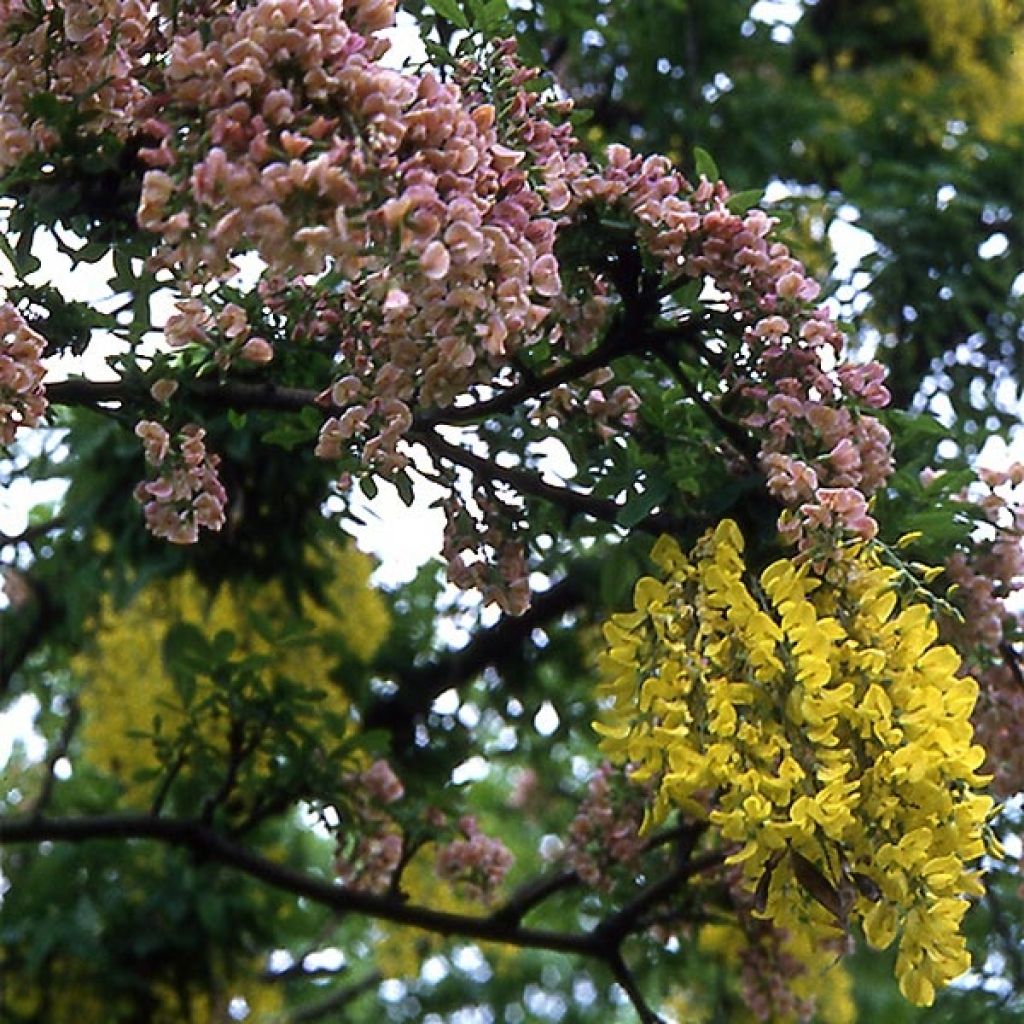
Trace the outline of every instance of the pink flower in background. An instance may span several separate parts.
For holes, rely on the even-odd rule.
[[[440,878],[459,884],[471,897],[486,902],[490,900],[513,864],[513,855],[501,841],[484,835],[480,830],[473,816],[463,816],[458,825],[464,838],[454,840],[438,849],[435,867]]]
[[[27,324],[19,312],[9,302],[0,305],[0,445],[12,444],[18,429],[35,427],[42,419],[48,406],[43,383],[45,369],[41,362],[46,346],[45,340]]]

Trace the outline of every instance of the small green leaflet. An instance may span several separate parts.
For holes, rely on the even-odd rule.
[[[438,16],[449,21],[458,28],[465,30],[470,29],[470,23],[457,0],[430,0],[430,5]]]
[[[704,176],[709,181],[714,182],[720,179],[719,171],[715,161],[708,151],[700,147],[694,147],[695,170],[698,176]]]

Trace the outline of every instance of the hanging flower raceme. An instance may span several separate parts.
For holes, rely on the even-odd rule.
[[[13,305],[4,302],[0,307],[0,446],[12,443],[19,427],[32,427],[42,419],[48,405],[42,381],[45,373],[41,360],[45,347],[44,339],[29,327]]]
[[[899,936],[896,971],[903,994],[917,1005],[931,1004],[936,989],[968,969],[970,961],[959,927],[970,897],[982,894],[978,871],[968,866],[985,852],[984,835],[993,800],[981,793],[983,749],[974,744],[970,717],[978,691],[974,680],[956,675],[961,659],[951,647],[936,644],[937,631],[930,606],[897,590],[897,572],[878,563],[866,545],[849,545],[838,552],[823,580],[808,562],[776,561],[755,578],[745,566],[743,537],[735,523],[727,519],[686,555],[667,537],[652,552],[662,578],[643,577],[635,588],[635,611],[613,616],[605,626],[604,692],[612,704],[599,729],[605,753],[656,790],[646,827],[660,823],[673,807],[711,823],[723,841],[735,847],[728,862],[739,865],[760,911],[792,936],[792,949],[807,953],[852,921],[859,922],[870,945],[885,949]]]
[[[220,457],[207,451],[204,440],[205,430],[190,423],[174,438],[159,424],[153,421],[139,421],[134,432],[142,440],[147,463],[160,471],[156,478],[138,483],[133,496],[142,504],[147,527],[154,535],[179,544],[191,544],[197,542],[199,527],[219,531],[225,523],[224,507],[227,497],[217,472]]]

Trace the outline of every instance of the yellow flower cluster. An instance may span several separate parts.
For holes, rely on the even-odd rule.
[[[974,680],[957,675],[960,660],[951,647],[936,645],[937,630],[929,607],[898,592],[896,571],[879,564],[865,544],[842,549],[822,580],[809,564],[778,560],[753,580],[744,563],[742,534],[728,519],[700,540],[689,558],[667,537],[657,542],[652,557],[664,575],[640,579],[635,588],[635,610],[606,622],[603,695],[611,700],[606,722],[595,724],[608,757],[631,765],[634,778],[652,781],[656,795],[644,827],[662,822],[672,807],[709,822],[734,850],[728,862],[742,865],[744,881],[760,911],[789,934],[792,951],[810,960],[820,941],[858,920],[870,945],[885,949],[899,936],[896,970],[902,993],[914,1004],[930,1005],[937,989],[970,967],[960,926],[970,896],[981,895],[979,875],[967,865],[985,853],[984,830],[994,802],[978,791],[986,780],[977,774],[985,752],[974,744],[970,716],[978,692]]]
[[[142,588],[130,606],[117,610],[106,594],[101,600],[91,646],[74,657],[70,668],[81,684],[80,702],[84,715],[81,737],[85,756],[93,766],[117,775],[125,785],[125,803],[144,807],[151,795],[148,788],[131,783],[136,772],[157,767],[156,750],[141,734],[150,733],[155,713],[162,716],[165,734],[172,736],[188,717],[162,659],[167,630],[179,622],[199,627],[210,640],[223,629],[235,635],[235,655],[273,655],[267,671],[328,692],[324,708],[343,715],[350,703],[333,678],[339,666],[339,642],[356,662],[369,661],[388,633],[390,618],[384,599],[368,585],[373,562],[351,546],[335,545],[324,551],[332,576],[322,602],[304,594],[295,610],[278,581],[257,584],[251,581],[226,583],[213,595],[190,573],[155,581]],[[271,643],[253,624],[254,613],[280,625],[293,617],[310,628],[306,639],[271,650]],[[210,721],[206,726],[205,739],[226,749],[228,723]],[[202,700],[212,681],[200,678],[196,700]]]

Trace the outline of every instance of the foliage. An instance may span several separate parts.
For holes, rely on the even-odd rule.
[[[982,467],[971,456],[1014,419],[1005,384],[1020,343],[1016,271],[1021,11],[1014,1],[802,4],[790,29],[748,2],[594,3],[412,2],[428,61],[395,68],[384,34],[395,18],[391,0],[271,0],[144,4],[137,0],[0,0],[0,267],[0,479],[14,500],[36,502],[15,534],[1,534],[0,695],[11,708],[32,708],[44,755],[16,740],[1,786],[3,1014],[12,1021],[491,1021],[1010,1020],[1022,1007],[1019,842],[1024,467]],[[424,494],[443,524],[434,559],[405,582],[382,587],[357,542],[389,493],[410,509],[390,530],[419,532]],[[830,225],[853,210],[876,244],[854,289],[833,277],[839,306],[819,303]],[[770,180],[787,182],[785,210],[761,200]],[[519,54],[548,55],[560,89]]]

